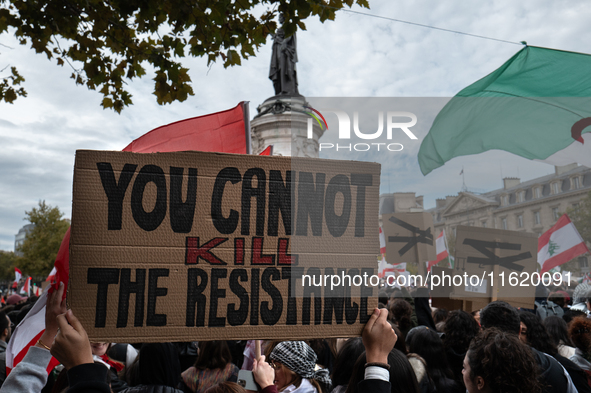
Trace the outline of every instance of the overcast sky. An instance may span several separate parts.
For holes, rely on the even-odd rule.
[[[12,36],[5,34],[0,37],[0,50],[0,70],[8,65],[16,66],[26,79],[27,98],[19,98],[15,104],[0,103],[0,249],[14,251],[14,236],[25,223],[25,213],[41,200],[58,207],[69,219],[71,212],[72,176],[75,151],[79,149],[120,150],[134,139],[160,125],[233,107],[242,100],[251,101],[251,115],[256,113],[256,107],[274,93],[268,76],[271,48],[271,40],[258,52],[257,56],[229,70],[216,63],[209,69],[204,59],[189,59],[184,63],[190,70],[195,95],[183,103],[159,106],[151,92],[153,88],[152,74],[129,84],[134,103],[120,115],[100,107],[101,95],[74,84],[70,78],[71,68],[59,67],[27,47],[18,45]],[[464,87],[490,73],[517,52],[523,46],[478,38],[340,11],[335,21],[323,24],[313,19],[306,21],[307,31],[298,32],[298,72],[300,93],[307,97],[451,97]],[[370,1],[371,10],[353,8],[361,12],[515,42],[526,41],[531,45],[588,53],[591,7],[584,1],[511,0],[482,2],[405,0]],[[476,191],[488,191],[502,187],[501,175],[519,177],[524,180],[554,172],[553,166],[534,162],[500,152],[488,152],[478,156],[456,158],[425,177],[420,174],[416,157],[400,159],[385,155],[375,159],[382,163],[382,192],[414,192],[425,197],[426,207],[433,207],[435,198],[455,194],[463,187],[460,172],[464,166],[466,186]]]

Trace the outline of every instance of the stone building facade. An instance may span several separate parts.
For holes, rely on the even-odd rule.
[[[516,178],[505,178],[503,188],[480,194],[468,192],[461,192],[456,196],[450,196],[436,200],[436,207],[425,211],[433,215],[435,235],[439,235],[442,230],[446,228],[446,232],[455,234],[456,226],[461,225],[512,230],[534,233],[539,236],[552,227],[567,209],[576,209],[591,190],[591,169],[573,164],[555,168],[555,173],[523,182]],[[589,255],[579,257],[579,266],[582,272],[589,272]]]

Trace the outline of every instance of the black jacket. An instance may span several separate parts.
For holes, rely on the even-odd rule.
[[[572,361],[556,353],[553,357],[566,369],[579,393],[591,393],[591,388],[587,381],[587,377],[584,371]]]
[[[366,379],[358,383],[358,392],[385,393],[391,393],[391,386],[389,381],[387,381],[376,379]]]
[[[111,393],[111,390],[106,381],[108,369],[104,365],[96,363],[89,363],[76,366],[70,369],[67,373],[70,387],[67,391],[67,393]]]
[[[545,385],[544,392],[547,393],[562,393],[566,392],[569,385],[562,366],[554,358],[550,357],[534,348],[531,348],[532,352],[541,372],[541,382]]]

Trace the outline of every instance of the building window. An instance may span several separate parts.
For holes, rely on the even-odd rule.
[[[523,228],[523,214],[522,216],[521,214],[517,216],[517,224],[518,228]]]
[[[579,189],[580,187],[580,181],[579,177],[575,177],[571,179],[572,185],[571,189]]]
[[[588,261],[587,257],[583,256],[581,257],[579,257],[579,267],[582,268],[588,268]]]
[[[557,221],[560,217],[560,213],[558,207],[554,207],[553,209],[552,207],[552,213],[554,221]]]
[[[481,222],[483,228],[487,228],[487,221],[486,220],[484,221]]]
[[[502,197],[501,195],[501,205],[503,206],[507,206],[508,204],[508,197],[507,195],[503,195]]]
[[[507,220],[506,218],[502,218],[501,221],[501,225],[502,229],[506,230],[507,228],[508,230],[507,225]]]
[[[541,189],[540,187],[536,187],[535,189],[534,187],[534,197],[537,199],[541,197]]]
[[[535,211],[537,212],[534,212],[534,224],[537,225],[541,225],[541,216],[539,211]]]
[[[552,184],[552,188],[553,194],[558,194],[559,192],[559,184],[560,183],[556,182]]]
[[[524,202],[525,200],[525,191],[519,191],[517,194],[518,202]]]

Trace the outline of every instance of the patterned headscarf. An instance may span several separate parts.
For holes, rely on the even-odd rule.
[[[577,286],[573,293],[573,305],[583,302],[583,299],[586,298],[587,293],[591,290],[591,286],[587,283],[582,283],[578,285]]]
[[[329,391],[332,384],[328,370],[324,369],[315,370],[317,358],[316,354],[311,347],[302,341],[286,341],[278,344],[273,350],[270,355],[270,359],[278,361],[303,378],[313,379],[326,386]]]

